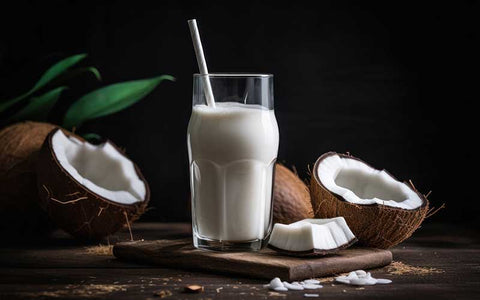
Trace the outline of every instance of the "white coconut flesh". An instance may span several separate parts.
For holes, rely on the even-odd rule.
[[[329,219],[305,219],[288,225],[277,223],[275,224],[270,237],[269,244],[276,248],[292,252],[301,252],[313,250],[333,250],[351,243],[355,237],[343,217],[337,217]]]
[[[356,204],[363,205],[377,204],[409,210],[415,209],[421,206],[423,202],[416,192],[404,183],[397,180],[384,170],[377,170],[358,160],[349,158],[341,157],[338,155],[331,155],[322,160],[318,166],[317,171],[318,178],[326,189],[333,193],[342,197],[345,201]]]
[[[137,174],[133,163],[108,142],[100,145],[93,145],[87,142],[83,142],[73,137],[67,137],[60,129],[52,136],[52,147],[57,160],[64,170],[74,178],[79,183],[94,193],[113,202],[124,204],[131,204],[144,201],[146,194],[146,187],[144,183]]]

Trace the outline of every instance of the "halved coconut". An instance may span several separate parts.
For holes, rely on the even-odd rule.
[[[311,195],[315,216],[321,218],[329,218],[339,216],[344,217],[360,243],[371,247],[388,248],[398,244],[410,236],[420,225],[426,216],[429,204],[427,199],[412,186],[399,181],[385,170],[377,170],[359,159],[349,155],[339,154],[332,151],[321,156],[315,164],[311,178]]]
[[[348,247],[354,243],[356,239],[343,217],[328,219],[306,219],[288,225],[277,223],[275,224],[271,234],[268,247],[288,255],[299,256],[310,256],[331,254],[337,252],[341,249]]]
[[[136,165],[123,154],[114,144],[109,141],[100,145],[93,145],[70,133],[65,134],[61,130],[55,129],[48,135],[40,152],[37,168],[37,181],[42,205],[58,226],[75,236],[82,239],[99,239],[115,232],[125,225],[129,225],[144,212],[150,197],[148,184]]]
[[[273,222],[287,224],[308,218],[312,218],[314,217],[312,205],[310,197],[310,191],[304,182],[293,172],[282,164],[277,163],[275,166],[275,180],[273,196],[274,200],[273,209]]]

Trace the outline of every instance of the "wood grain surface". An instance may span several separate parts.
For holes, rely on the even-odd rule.
[[[270,249],[265,249],[259,252],[217,252],[195,249],[191,244],[191,239],[142,241],[127,242],[116,244],[112,251],[116,257],[125,261],[179,268],[190,270],[201,270],[231,275],[240,275],[258,278],[271,279],[278,276],[283,280],[302,280],[307,278],[320,277],[360,269],[369,269],[388,265],[392,260],[392,253],[387,250],[368,248],[351,248],[343,250],[336,254],[311,258],[300,258],[282,255]]]
[[[256,279],[249,276],[236,276],[206,272],[132,263],[117,259],[110,253],[94,253],[86,250],[99,244],[85,245],[60,232],[56,232],[50,239],[25,240],[19,245],[5,239],[0,246],[0,299],[104,299],[127,300],[133,299],[148,300],[161,299],[154,294],[160,291],[171,295],[162,299],[248,299],[306,299],[303,291],[292,291],[281,293],[274,293],[263,287],[269,281],[265,279]],[[358,287],[335,283],[330,276],[320,278],[324,287],[316,291],[319,295],[319,299],[394,299],[398,300],[413,299],[433,299],[440,300],[463,299],[477,299],[480,292],[480,236],[477,229],[445,224],[425,224],[409,239],[391,250],[394,260],[391,265],[370,270],[374,277],[391,279],[393,284]],[[133,227],[134,240],[150,240],[186,238],[191,236],[191,225],[186,223],[136,223]],[[193,284],[204,286],[204,292],[197,294],[187,294],[183,292],[184,286]],[[109,239],[110,244],[128,241],[130,237],[127,229]],[[399,265],[421,268],[400,272],[395,266]],[[101,243],[105,245],[109,242],[105,240]]]

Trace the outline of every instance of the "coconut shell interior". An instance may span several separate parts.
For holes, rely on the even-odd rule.
[[[53,130],[47,137],[41,149],[37,166],[37,183],[42,206],[47,212],[50,217],[57,225],[77,238],[89,240],[98,240],[117,231],[124,226],[128,226],[144,212],[150,199],[150,190],[147,182],[137,166],[135,164],[135,170],[139,178],[145,183],[146,193],[144,201],[131,204],[121,204],[105,198],[91,191],[74,179],[62,166],[57,159],[53,150],[52,139],[57,130]],[[66,133],[67,136],[73,136],[83,142],[83,139],[70,133]],[[120,149],[110,142],[119,152],[123,154]]]
[[[359,241],[359,243],[370,247],[382,248],[386,249],[395,246],[411,236],[414,231],[421,225],[429,209],[429,203],[425,196],[417,191],[413,186],[408,186],[422,199],[423,203],[419,208],[409,210],[400,208],[396,208],[378,204],[364,205],[354,204],[346,201],[342,197],[331,192],[322,184],[318,177],[318,167],[321,161],[327,157],[333,155],[338,155],[343,158],[355,159],[367,164],[361,160],[350,155],[328,152],[321,156],[315,163],[310,182],[310,189],[315,217],[320,218],[331,218],[340,216],[344,217],[348,225]]]

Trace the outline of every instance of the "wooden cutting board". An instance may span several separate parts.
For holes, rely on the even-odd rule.
[[[268,279],[279,277],[283,280],[293,281],[342,273],[360,269],[368,269],[385,266],[392,262],[392,253],[387,250],[354,247],[343,250],[334,255],[312,258],[300,258],[285,256],[269,249],[258,252],[215,252],[196,249],[192,246],[191,239],[180,239],[178,240],[167,240],[139,241],[120,243],[114,246],[113,253],[118,259],[139,263],[194,270],[203,270],[218,273]]]

